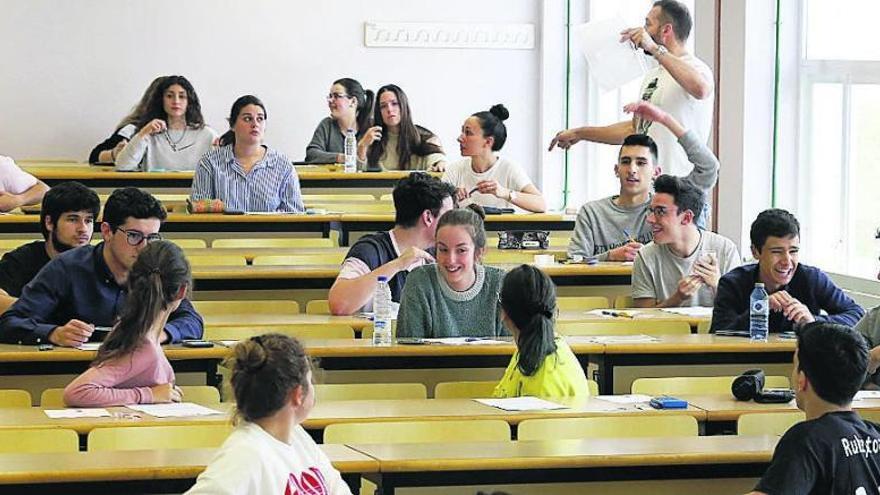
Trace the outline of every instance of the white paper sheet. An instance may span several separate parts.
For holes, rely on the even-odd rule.
[[[856,393],[853,399],[854,400],[876,399],[880,399],[880,391],[861,390]]]
[[[472,399],[477,402],[500,409],[508,411],[522,411],[567,409],[568,407],[560,404],[533,397],[524,397],[509,398],[493,399]]]
[[[647,71],[647,65],[645,57],[641,51],[636,50],[630,41],[620,42],[620,33],[630,27],[619,17],[602,20],[575,26],[572,30],[574,41],[578,49],[584,54],[589,66],[589,73],[605,91],[616,89],[633,80],[642,77]]]
[[[100,342],[88,342],[81,344],[78,348],[79,350],[88,351],[97,351],[99,348],[101,344]]]
[[[426,338],[420,339],[424,342],[433,344],[454,345],[480,345],[503,344],[509,343],[503,341],[486,338],[472,337],[454,337],[450,338]]]
[[[80,418],[111,417],[111,414],[105,408],[88,408],[86,409],[74,408],[69,409],[51,410],[44,410],[45,414],[50,418],[55,419]]]
[[[181,402],[183,403],[155,404],[148,404],[126,405],[127,408],[157,417],[186,417],[222,414],[224,412],[212,409],[193,403]]]
[[[240,340],[222,340],[218,341],[215,342],[217,342],[221,345],[225,347],[229,347],[230,348],[236,345],[239,341]]]
[[[637,316],[650,316],[642,314],[643,312],[636,310],[625,310],[608,308],[610,309],[596,309],[585,312],[586,314],[610,318],[618,317],[623,318],[633,318]]]
[[[652,398],[651,396],[640,394],[626,394],[622,395],[599,395],[594,397],[597,399],[618,404],[632,404],[649,402]]]
[[[713,307],[677,307],[675,308],[661,308],[661,311],[679,315],[698,317],[711,317],[713,313]]]

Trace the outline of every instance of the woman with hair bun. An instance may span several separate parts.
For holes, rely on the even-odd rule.
[[[502,378],[492,394],[496,397],[517,397],[521,396],[554,397],[589,396],[586,376],[582,367],[564,339],[556,335],[554,329],[554,320],[556,313],[556,293],[554,284],[548,276],[536,267],[522,264],[508,273],[504,278],[499,298],[501,319],[513,335],[517,348]]]
[[[442,179],[456,186],[458,199],[465,204],[469,201],[480,205],[536,212],[546,212],[546,203],[541,193],[521,167],[495,153],[501,150],[506,141],[507,131],[504,121],[509,117],[509,111],[501,104],[496,104],[488,111],[477,112],[465,120],[458,139],[461,155],[465,158],[450,165]]]
[[[315,398],[310,361],[303,347],[295,338],[272,333],[253,337],[236,345],[226,365],[232,369],[231,381],[236,403],[236,427],[207,467],[187,494],[231,495],[236,494],[307,494],[350,495],[351,491],[329,460],[301,425],[314,406]]]
[[[174,372],[160,345],[167,319],[180,305],[191,285],[190,267],[182,250],[170,241],[156,241],[148,244],[138,256],[128,276],[128,293],[119,320],[101,345],[90,368],[75,379],[65,388],[63,398],[66,405],[72,407],[93,407],[122,406],[128,404],[180,402],[182,395],[181,390],[174,385],[175,377]]]
[[[361,84],[356,80],[349,78],[342,78],[333,82],[326,98],[331,115],[321,120],[314,132],[313,137],[306,149],[306,161],[314,163],[345,163],[344,149],[345,136],[348,129],[353,129],[359,139],[370,129],[370,122],[373,109],[374,93],[370,90],[364,90]],[[366,164],[359,160],[358,167],[363,168]]]

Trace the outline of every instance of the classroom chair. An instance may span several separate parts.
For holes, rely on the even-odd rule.
[[[312,300],[307,303],[306,308],[306,314],[330,315],[329,301],[325,299],[326,300]]]
[[[569,246],[572,233],[560,232],[551,232],[549,240],[549,248],[566,248]]]
[[[348,384],[315,384],[316,400],[321,401],[364,400],[423,399],[427,399],[427,389],[423,383],[352,383]]]
[[[0,250],[6,251],[10,251],[15,249],[25,244],[42,239],[36,238],[16,238],[14,239],[0,239]]]
[[[253,265],[296,265],[300,266],[311,265],[340,265],[345,257],[345,253],[340,252],[336,253],[316,254],[288,255],[278,255],[256,256],[253,261]]]
[[[216,341],[225,340],[243,340],[258,335],[269,333],[278,333],[300,339],[354,339],[354,331],[351,326],[340,324],[293,324],[289,325],[275,325],[263,327],[239,326],[222,326],[218,327],[208,325],[205,329],[203,339]]]
[[[806,420],[804,411],[793,411],[791,412],[753,413],[748,413],[740,415],[737,421],[737,435],[771,435],[782,436],[792,425]]]
[[[295,301],[289,300],[200,300],[191,302],[199,314],[203,316],[209,325],[211,316],[231,315],[244,315],[265,313],[268,314],[300,314],[299,304]]]
[[[464,398],[487,398],[492,397],[494,389],[499,381],[453,381],[451,382],[440,382],[435,385],[434,394],[434,398],[441,399]],[[593,380],[588,380],[588,388],[591,396],[599,395],[598,383]]]
[[[215,255],[211,254],[205,255],[188,255],[187,259],[192,267],[228,266],[247,266],[247,261],[245,257],[241,255]]]
[[[79,438],[77,432],[71,429],[5,429],[0,432],[0,453],[52,453],[79,452]]]
[[[184,396],[184,401],[202,404],[215,404],[220,402],[220,396],[219,391],[215,387],[204,385],[194,386],[179,386]],[[40,408],[63,408],[67,407],[63,399],[64,388],[47,388],[41,393],[40,404]]]
[[[595,309],[609,308],[609,302],[607,298],[602,296],[561,296],[557,298],[557,308],[561,311],[575,310],[580,311],[587,311]]]
[[[186,238],[184,239],[172,238],[166,239],[179,247],[183,249],[202,249],[207,248],[207,241],[203,239]]]
[[[636,335],[640,334],[657,336],[662,335],[679,335],[690,334],[690,326],[687,322],[675,321],[666,321],[647,319],[614,319],[616,320],[581,322],[557,322],[556,327],[557,333],[570,336],[609,335]]]
[[[128,450],[171,449],[206,448],[216,448],[221,446],[232,430],[232,424],[192,424],[188,425],[168,426],[101,427],[93,429],[88,435],[87,446],[87,451]]]
[[[5,408],[30,408],[32,405],[32,398],[30,393],[26,390],[12,389],[0,389],[0,407]]]
[[[694,417],[683,415],[667,416],[644,416],[573,418],[554,418],[525,420],[518,424],[517,440],[578,439],[592,438],[643,437],[699,436],[698,423]]]
[[[324,430],[323,442],[333,444],[408,443],[442,443],[507,441],[511,439],[510,427],[504,420],[450,420],[448,421],[417,421],[346,423],[329,424]],[[374,493],[376,485],[363,479],[360,493],[367,494]]]
[[[227,238],[223,239],[215,239],[210,246],[213,248],[332,248],[336,246],[332,239],[326,238]]]
[[[707,321],[700,321],[697,326],[697,333],[700,334],[708,334],[711,326],[711,320]]]
[[[515,263],[520,264],[529,264],[533,263],[535,254],[516,250],[507,250],[489,249],[484,255],[482,260],[484,264],[490,265],[495,264]]]
[[[614,308],[634,308],[634,302],[632,297],[628,295],[620,295],[615,298],[614,303]]]
[[[736,376],[698,376],[695,377],[639,378],[633,381],[631,388],[632,394],[659,395],[698,394],[722,394],[731,395],[731,385]],[[765,383],[765,388],[789,388],[789,379],[784,376],[766,376]]]

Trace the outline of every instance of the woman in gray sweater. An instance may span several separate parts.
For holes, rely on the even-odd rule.
[[[421,337],[434,338],[467,336],[480,337],[491,337],[509,334],[502,324],[498,308],[498,298],[504,273],[501,269],[483,266],[480,262],[486,248],[486,236],[481,208],[471,209],[455,209],[444,214],[438,221],[436,235],[436,264],[419,267],[410,273],[402,293],[397,325],[397,337]]]

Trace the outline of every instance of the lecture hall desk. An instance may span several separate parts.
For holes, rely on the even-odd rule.
[[[198,266],[193,268],[194,290],[201,291],[243,290],[309,289],[329,289],[339,272],[339,265],[303,265],[299,266],[285,265],[263,265],[261,266]],[[557,264],[539,267],[560,286],[629,285],[633,266],[615,262],[604,262],[597,265],[575,264]],[[491,265],[508,270],[514,268],[518,264],[503,263]]]
[[[216,449],[181,449],[173,450],[109,451],[39,454],[0,454],[0,494],[17,494],[26,493],[30,495],[51,494],[144,493],[182,493],[194,484],[196,478],[205,468],[216,453]],[[328,444],[320,446],[353,490],[359,487],[361,474],[378,472],[379,466],[377,461],[343,445]]]
[[[729,436],[652,439],[572,440],[444,444],[424,444],[322,445],[324,451],[354,490],[360,475],[379,481],[384,494],[394,493],[396,488],[408,486],[438,486],[484,484],[647,479],[655,480],[708,479],[726,477],[759,477],[767,467],[778,439],[774,437],[746,437]],[[179,493],[187,489],[213,456],[215,449],[88,452],[65,454],[0,454],[0,493],[81,493],[128,492]]]
[[[646,480],[710,480],[721,478],[760,478],[769,464],[778,438],[765,436],[757,437],[716,437],[639,438],[426,444],[348,445],[352,448],[377,460],[380,467],[379,473],[364,475],[380,485],[379,494],[392,495],[397,488],[408,487],[489,484]]]
[[[132,186],[150,189],[190,189],[194,172],[116,172],[113,167],[96,166],[80,163],[35,162],[22,160],[18,162],[22,168],[51,186],[63,181],[76,180],[91,188],[112,188]],[[409,171],[395,171],[344,173],[339,165],[302,165],[296,167],[302,189],[315,188],[383,188],[392,189],[399,179],[409,175]]]

